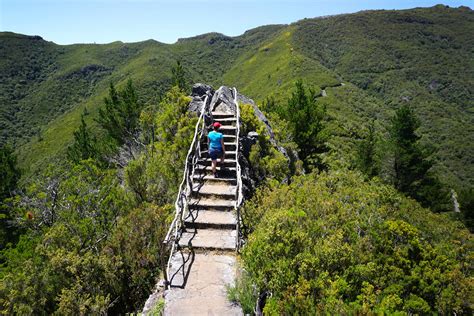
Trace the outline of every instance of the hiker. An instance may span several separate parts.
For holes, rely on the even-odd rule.
[[[212,172],[214,177],[218,177],[216,169],[217,162],[217,158],[220,158],[220,163],[222,167],[224,161],[225,155],[225,150],[223,134],[218,131],[221,126],[221,124],[216,121],[213,125],[213,130],[208,135],[208,149],[209,155],[212,161]]]

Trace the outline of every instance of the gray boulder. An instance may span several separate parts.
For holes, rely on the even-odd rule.
[[[221,86],[214,94],[211,103],[210,111],[215,111],[220,112],[231,113],[236,114],[236,108],[234,103],[234,99],[233,92],[230,88],[225,86]]]
[[[214,93],[214,89],[209,85],[201,83],[197,83],[193,85],[192,90],[191,96],[194,97],[202,97],[208,94],[212,96]]]
[[[188,111],[196,113],[196,115],[200,115],[200,112],[202,108],[204,101],[201,97],[197,96],[193,96],[191,101],[188,106]]]
[[[247,136],[243,136],[239,138],[240,146],[240,151],[247,159],[249,156],[252,145],[256,144],[258,140],[258,133],[254,132],[250,132]]]

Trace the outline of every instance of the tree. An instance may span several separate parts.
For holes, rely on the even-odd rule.
[[[447,201],[447,192],[444,192],[442,185],[437,178],[429,174],[429,171],[432,166],[432,162],[428,160],[427,154],[423,149],[419,142],[421,137],[415,132],[421,124],[412,109],[407,104],[403,104],[396,112],[392,119],[390,132],[391,140],[393,146],[394,162],[393,166],[395,175],[394,184],[398,190],[418,200],[425,206],[430,206],[438,209]]]
[[[368,176],[373,177],[378,174],[378,163],[376,159],[376,144],[377,142],[375,130],[375,123],[373,120],[368,127],[368,131],[367,135],[360,143],[357,149],[358,151],[358,163],[360,170]]]
[[[0,249],[4,248],[7,243],[15,241],[17,232],[16,228],[11,223],[12,219],[9,210],[8,203],[2,203],[3,200],[13,196],[13,193],[16,188],[21,175],[20,171],[17,167],[17,159],[10,145],[0,146]]]
[[[20,177],[20,172],[17,166],[17,159],[14,153],[12,148],[8,145],[0,146],[0,201],[9,196],[10,196],[15,188]]]
[[[176,64],[172,69],[172,81],[173,85],[179,87],[180,90],[184,91],[186,87],[185,72],[180,60],[176,60]]]
[[[85,114],[81,114],[81,124],[79,128],[73,133],[74,137],[74,141],[73,145],[69,146],[68,151],[68,156],[73,162],[77,163],[82,160],[85,160],[91,158],[96,158],[98,155],[97,143],[97,139],[93,136],[91,134],[84,119]]]
[[[143,107],[142,103],[138,101],[138,96],[131,80],[129,80],[123,90],[117,91],[112,83],[110,86],[109,91],[109,96],[104,99],[105,108],[99,109],[99,114],[97,121],[102,128],[107,131],[108,135],[118,143],[118,145],[122,145],[132,138],[136,138],[139,130],[139,122],[141,111]]]
[[[459,196],[460,210],[462,214],[464,222],[471,232],[474,232],[474,189],[473,187],[469,187],[461,190]]]
[[[278,110],[280,116],[290,122],[295,140],[299,148],[299,153],[304,163],[305,168],[309,168],[316,167],[321,169],[325,169],[322,159],[320,154],[327,151],[326,141],[327,137],[325,130],[327,115],[325,106],[316,102],[316,92],[312,89],[306,89],[301,80],[298,80],[295,84],[295,89],[289,99],[286,107],[283,107]]]

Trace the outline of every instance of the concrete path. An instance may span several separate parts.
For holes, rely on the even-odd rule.
[[[184,288],[173,287],[165,292],[165,306],[164,315],[176,316],[187,315],[243,315],[240,307],[234,305],[227,300],[227,291],[226,286],[233,284],[235,278],[236,268],[236,259],[234,255],[211,253],[197,253],[191,258],[189,263],[190,269]],[[181,266],[183,261],[180,254],[176,254],[176,258],[173,258],[173,266]],[[183,282],[184,276],[178,272],[176,283]]]

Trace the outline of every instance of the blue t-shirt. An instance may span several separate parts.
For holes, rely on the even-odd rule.
[[[223,138],[223,134],[215,131],[211,131],[208,135],[210,145],[209,148],[211,150],[222,150],[221,139]]]

